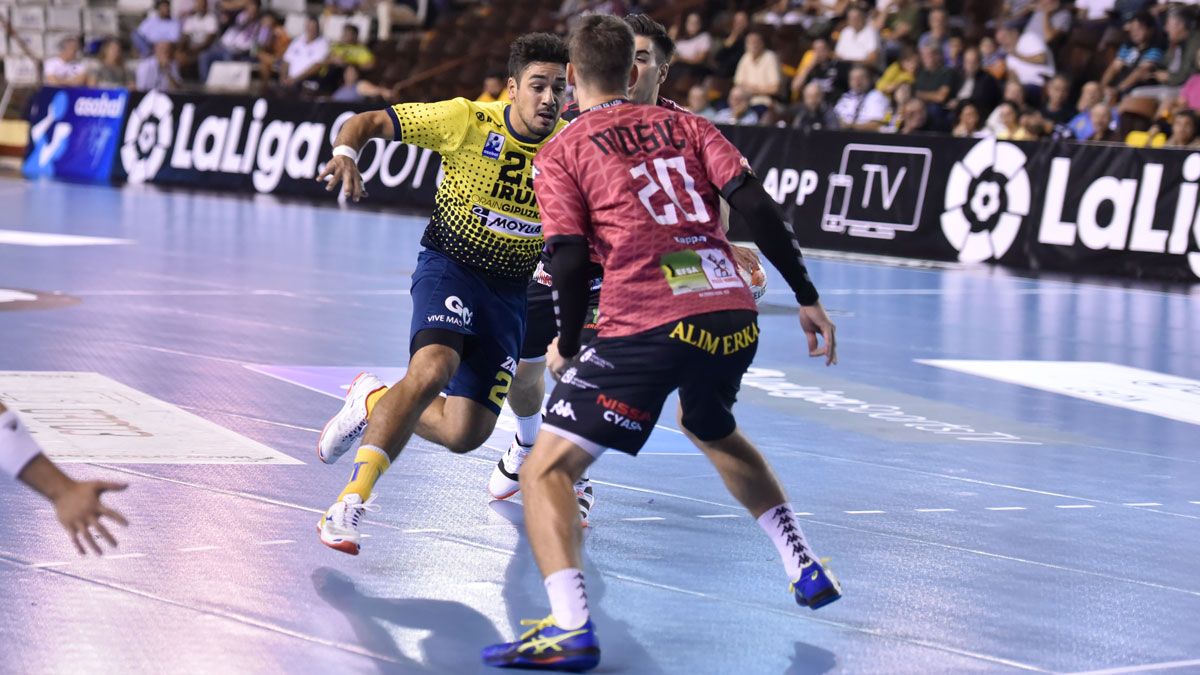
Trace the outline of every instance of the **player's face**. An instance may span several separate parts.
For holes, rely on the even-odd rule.
[[[635,64],[638,74],[636,82],[630,89],[630,99],[635,103],[652,105],[656,104],[660,87],[667,77],[670,64],[660,63],[651,39],[643,36],[635,36]]]
[[[519,82],[510,79],[509,86],[510,99],[519,119],[529,133],[536,137],[546,136],[555,129],[564,100],[567,81],[565,64],[539,63],[528,65],[521,74]]]

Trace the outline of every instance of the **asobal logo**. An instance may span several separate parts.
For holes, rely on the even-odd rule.
[[[1015,145],[989,138],[977,143],[951,170],[945,192],[945,211],[941,217],[942,229],[949,243],[958,251],[960,262],[980,262],[1001,258],[1012,245],[1030,208],[1030,182],[1025,169],[1026,155]]]
[[[149,91],[130,114],[121,151],[122,163],[127,174],[129,183],[140,184],[154,178],[163,165],[173,141],[174,133],[173,114],[174,106],[169,96],[157,91]]]

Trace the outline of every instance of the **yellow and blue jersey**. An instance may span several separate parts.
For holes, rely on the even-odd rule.
[[[394,125],[396,140],[436,151],[442,156],[444,178],[436,193],[434,211],[421,244],[441,252],[457,262],[503,279],[526,280],[530,279],[543,245],[540,213],[534,195],[532,179],[533,157],[550,138],[567,124],[561,121],[552,133],[543,139],[527,138],[515,132],[509,122],[510,104],[502,101],[483,103],[458,98],[442,102],[397,104],[388,109]]]

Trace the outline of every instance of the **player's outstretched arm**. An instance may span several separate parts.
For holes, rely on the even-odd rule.
[[[117,541],[100,521],[101,516],[107,517],[124,526],[128,523],[121,514],[104,506],[100,499],[102,493],[109,490],[123,490],[127,485],[100,481],[77,482],[66,475],[42,453],[27,430],[15,415],[0,405],[0,468],[22,481],[51,501],[59,519],[80,554],[85,553],[81,539],[99,556],[103,552],[90,534],[92,529],[114,547]]]
[[[825,356],[826,365],[837,364],[835,327],[819,301],[819,295],[809,276],[798,244],[790,227],[782,217],[775,202],[766,192],[757,178],[748,174],[742,183],[727,197],[731,207],[744,217],[752,232],[756,244],[772,265],[778,269],[794,292],[800,305],[800,323],[806,335],[810,357]],[[823,339],[824,345],[819,344],[818,335]]]
[[[358,153],[369,140],[376,138],[391,140],[394,132],[392,121],[386,109],[356,114],[344,123],[336,138],[332,157],[316,180],[320,182],[326,182],[326,191],[334,191],[340,183],[346,197],[358,201],[367,194],[363,186],[362,178],[357,166]]]

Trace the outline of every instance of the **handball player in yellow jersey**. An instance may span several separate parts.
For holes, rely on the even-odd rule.
[[[375,376],[364,373],[354,381],[341,411],[326,425],[318,442],[318,455],[325,463],[334,463],[360,440],[350,481],[318,525],[322,543],[350,555],[360,552],[360,518],[370,506],[374,484],[415,434],[460,454],[476,449],[491,435],[515,374],[524,335],[527,287],[543,244],[540,215],[532,187],[532,157],[565,123],[560,120],[566,85],[567,47],[556,35],[537,33],[520,36],[510,48],[508,89],[511,102],[476,103],[463,98],[440,102],[398,104],[386,109],[354,115],[339,131],[332,158],[318,178],[356,201],[365,195],[356,162],[358,150],[371,138],[401,141],[440,152],[445,176],[435,195],[435,210],[426,229],[412,283],[413,313],[409,346],[410,358],[406,376],[389,389]]]

